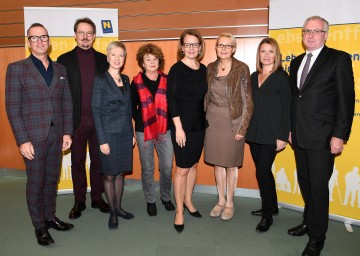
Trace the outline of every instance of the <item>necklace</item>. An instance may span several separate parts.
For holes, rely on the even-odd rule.
[[[113,75],[110,73],[114,80],[118,82],[119,83],[121,83],[122,82],[121,77],[119,74]]]
[[[113,78],[119,82],[117,83],[119,83],[123,82],[121,81],[121,77],[120,76],[117,76]]]
[[[231,66],[231,62],[231,61],[227,63],[230,63],[230,65],[229,65],[222,66],[222,63],[220,63],[220,65],[221,71],[225,71],[225,69],[229,67],[230,66]]]

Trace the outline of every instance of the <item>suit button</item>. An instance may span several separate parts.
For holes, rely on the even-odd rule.
[[[303,95],[299,95],[299,98],[303,97],[301,96]]]

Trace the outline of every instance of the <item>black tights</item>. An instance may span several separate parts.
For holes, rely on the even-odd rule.
[[[124,214],[127,212],[122,209],[121,205],[122,197],[124,189],[124,175],[125,174],[121,173],[115,176],[104,176],[104,188],[108,203],[109,203],[110,208],[110,212],[120,214]]]

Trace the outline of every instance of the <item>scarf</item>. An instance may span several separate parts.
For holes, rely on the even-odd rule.
[[[142,78],[142,72],[140,72],[133,79],[134,83],[139,95],[141,106],[142,118],[144,125],[144,142],[155,138],[157,139],[160,134],[165,134],[167,130],[168,116],[168,108],[166,96],[166,83],[167,79],[165,74],[159,70],[158,72],[160,76],[160,81],[159,85],[155,94],[155,100],[151,93],[145,85]]]

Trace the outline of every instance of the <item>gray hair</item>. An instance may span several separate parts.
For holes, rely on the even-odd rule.
[[[303,30],[305,26],[310,20],[319,20],[323,22],[323,30],[327,32],[328,32],[329,28],[329,22],[327,20],[320,16],[312,16],[308,18],[307,18],[304,23],[303,26]]]

